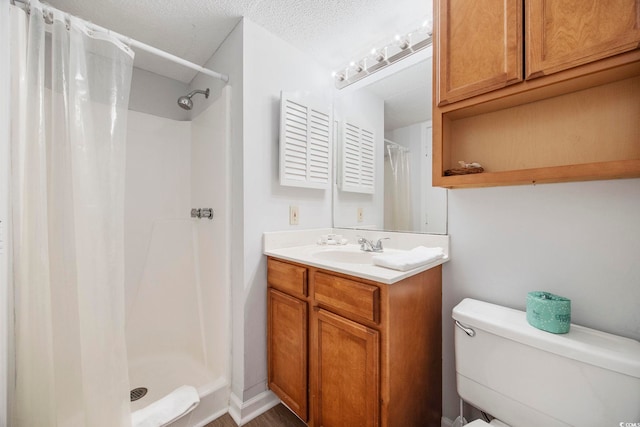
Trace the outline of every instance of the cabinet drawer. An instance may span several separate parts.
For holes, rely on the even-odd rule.
[[[315,301],[328,307],[332,307],[372,321],[379,323],[379,288],[374,286],[351,280],[319,272],[316,272],[314,279],[314,295]]]
[[[307,269],[302,267],[275,260],[270,258],[268,261],[268,272],[267,276],[269,285],[275,288],[290,294],[295,294],[307,297]]]

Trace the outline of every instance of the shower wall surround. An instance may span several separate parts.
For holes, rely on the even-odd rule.
[[[9,346],[9,332],[11,325],[4,321],[10,317],[9,301],[10,297],[8,293],[9,285],[9,259],[5,248],[8,244],[6,235],[8,216],[9,161],[10,97],[4,96],[0,101],[0,244],[0,319],[3,319],[0,325],[0,426],[5,426],[7,422],[7,384],[9,360],[8,350]],[[0,7],[0,58],[7,58],[9,54],[9,2],[1,2]],[[9,93],[10,87],[9,68],[9,61],[0,61],[0,93]]]
[[[128,313],[135,297],[137,285],[142,275],[154,222],[159,218],[166,219],[187,218],[191,207],[190,195],[191,175],[191,123],[166,119],[161,117],[130,111],[128,123],[127,148],[127,167],[125,201],[125,219],[126,257],[125,282],[126,304]]]
[[[180,108],[176,108],[176,100],[183,95],[190,92],[189,85],[139,68],[134,68],[132,78],[132,83],[129,108],[132,111],[149,114],[159,117],[182,121],[188,120],[190,116],[189,112]]]

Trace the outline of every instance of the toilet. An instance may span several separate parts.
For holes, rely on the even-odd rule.
[[[489,424],[482,420],[477,420],[465,425],[473,427],[500,426],[525,427],[565,427],[569,426],[596,427],[640,424],[640,342],[572,324],[569,333],[558,335],[538,330],[527,323],[525,312],[471,299],[465,299],[453,309],[455,348],[456,380],[458,393],[463,400],[496,418]]]

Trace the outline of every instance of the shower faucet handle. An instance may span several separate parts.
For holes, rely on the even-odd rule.
[[[214,212],[212,208],[202,208],[201,211],[201,218],[207,218],[211,220],[213,219]]]
[[[197,219],[206,218],[212,220],[214,215],[214,210],[211,208],[195,208],[191,209],[191,218],[199,218]]]

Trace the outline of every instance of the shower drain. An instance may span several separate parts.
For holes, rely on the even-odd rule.
[[[144,387],[139,387],[130,391],[130,401],[132,402],[136,401],[140,399],[146,395],[148,391],[148,389]]]

